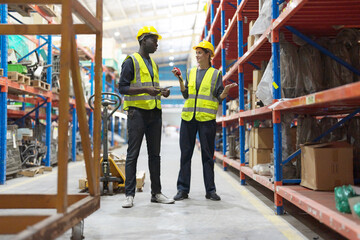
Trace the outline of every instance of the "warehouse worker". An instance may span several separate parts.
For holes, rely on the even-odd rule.
[[[119,92],[125,95],[123,109],[128,111],[128,119],[127,123],[128,135],[128,144],[125,171],[126,178],[125,183],[125,188],[126,200],[121,207],[128,208],[132,207],[135,194],[136,181],[137,161],[144,133],[146,138],[147,144],[150,178],[151,182],[151,202],[163,203],[167,204],[174,203],[174,200],[167,197],[161,193],[160,170],[160,149],[162,121],[161,102],[161,96],[167,97],[171,94],[169,89],[159,89],[159,72],[158,67],[149,55],[157,50],[158,42],[161,38],[156,29],[152,26],[145,26],[140,29],[137,35],[140,47],[138,52],[127,57],[123,62],[119,85]]]
[[[176,67],[172,71],[176,77],[178,77],[182,94],[186,100],[181,115],[182,118],[180,130],[180,148],[181,152],[180,163],[180,169],[177,182],[177,193],[173,199],[177,201],[187,198],[190,190],[191,164],[191,160],[193,153],[197,133],[199,133],[203,170],[203,174],[206,193],[205,198],[216,201],[222,200],[217,194],[214,179],[214,161],[213,161],[216,130],[216,116],[219,103],[223,101],[227,96],[230,89],[238,84],[234,83],[223,87],[222,79],[222,75],[220,71],[211,67],[211,59],[214,55],[214,47],[209,41],[203,41],[193,48],[196,52],[196,58],[198,63],[198,67],[194,67],[189,72],[185,84],[184,83],[180,72]]]

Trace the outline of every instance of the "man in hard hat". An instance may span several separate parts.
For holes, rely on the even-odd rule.
[[[203,176],[205,185],[206,199],[217,201],[222,200],[216,192],[214,177],[214,160],[213,162],[216,128],[216,116],[218,109],[219,103],[223,101],[228,95],[230,88],[235,87],[236,83],[230,84],[223,87],[221,71],[211,67],[211,60],[214,55],[214,47],[209,41],[203,41],[192,48],[196,51],[196,59],[199,65],[191,69],[187,76],[185,85],[180,72],[176,67],[172,71],[176,77],[178,77],[182,94],[186,100],[181,115],[182,118],[180,130],[180,147],[181,151],[180,164],[180,169],[177,182],[177,193],[174,197],[174,200],[179,201],[187,198],[190,191],[191,163],[197,132],[199,135],[203,169]]]
[[[171,94],[169,89],[160,89],[159,82],[159,72],[158,67],[149,55],[157,50],[158,42],[161,38],[156,29],[152,26],[145,26],[140,29],[137,35],[140,47],[138,52],[128,56],[123,62],[119,85],[119,92],[125,95],[123,108],[128,111],[127,130],[128,128],[128,145],[125,172],[126,177],[125,184],[125,189],[126,199],[122,206],[123,208],[132,208],[135,194],[137,161],[143,137],[145,133],[147,144],[148,156],[151,185],[151,202],[163,203],[167,204],[174,203],[174,200],[167,197],[161,193],[160,170],[160,150],[162,122],[161,101],[161,96],[167,97]]]

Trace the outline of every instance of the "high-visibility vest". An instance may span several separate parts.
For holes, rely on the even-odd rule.
[[[151,57],[151,59],[154,77],[152,81],[150,73],[143,59],[140,54],[136,53],[128,56],[126,59],[130,57],[132,58],[134,66],[134,78],[130,83],[130,87],[158,87],[160,86],[159,82],[159,78],[158,69],[155,63]],[[156,96],[152,96],[146,93],[141,94],[131,95],[125,95],[124,100],[124,110],[128,110],[130,106],[131,107],[135,107],[147,110],[150,110],[156,108],[161,109],[161,96],[160,94]]]
[[[202,122],[216,119],[216,115],[218,108],[219,103],[217,98],[214,97],[213,94],[220,71],[215,69],[211,67],[207,70],[202,81],[198,93],[196,90],[196,81],[197,67],[191,69],[188,78],[188,98],[185,102],[181,115],[183,120],[188,121],[192,121],[195,111],[195,119]]]

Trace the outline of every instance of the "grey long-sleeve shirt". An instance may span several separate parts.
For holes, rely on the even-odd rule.
[[[220,98],[221,93],[223,92],[224,88],[222,81],[222,76],[221,72],[220,72],[217,79],[215,89],[213,93],[213,96],[218,99],[219,103],[221,103],[223,99]],[[196,81],[196,90],[198,91],[200,87],[202,81],[207,70],[208,69],[199,69],[197,70]],[[185,89],[182,93],[183,97],[186,99],[187,99],[189,95],[188,92],[188,81],[187,76],[189,75],[186,75],[185,85]]]

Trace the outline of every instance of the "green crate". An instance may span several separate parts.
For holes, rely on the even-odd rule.
[[[17,72],[23,74],[27,74],[27,70],[26,66],[24,66],[21,64],[8,64],[8,71],[11,72]]]

